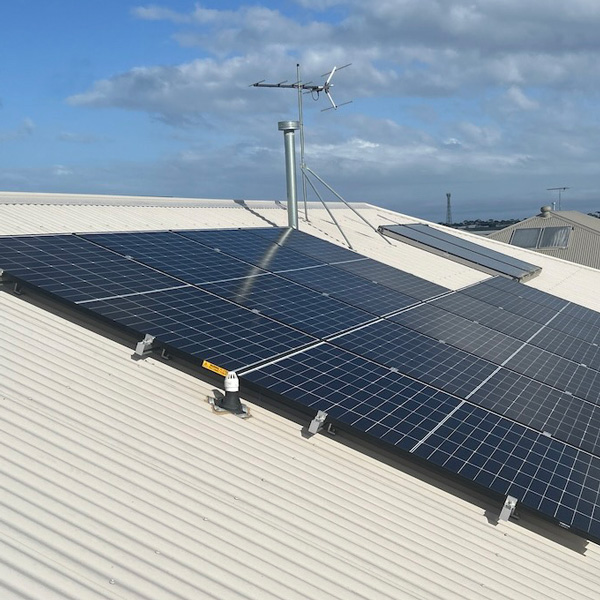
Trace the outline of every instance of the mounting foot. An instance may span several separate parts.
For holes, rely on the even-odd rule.
[[[142,358],[152,353],[152,348],[155,338],[156,337],[149,334],[146,334],[143,340],[139,341],[136,346],[134,353],[134,357],[138,357]]]
[[[502,509],[499,516],[499,520],[503,521],[507,521],[514,513],[517,505],[518,499],[509,495],[507,496]]]
[[[327,414],[325,411],[319,410],[316,415],[309,424],[308,431],[309,434],[313,435],[319,432],[323,427],[327,418]]]

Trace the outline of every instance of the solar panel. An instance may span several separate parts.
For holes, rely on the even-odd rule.
[[[495,371],[496,365],[389,321],[382,320],[332,339],[332,343],[385,366],[397,369],[401,373],[406,374],[446,391],[465,397],[483,380]]]
[[[408,225],[387,225],[378,227],[378,231],[389,237],[415,246],[471,266],[485,272],[495,274],[499,273],[521,281],[538,275],[541,268],[461,238],[430,226],[422,224],[412,224]]]
[[[168,271],[170,275],[184,280],[189,283],[198,284],[254,276],[267,273],[261,269],[173,233],[164,232],[96,234],[80,235],[82,239],[95,243],[163,271]]]
[[[364,260],[364,257],[351,250],[347,249],[300,231],[289,228],[276,228],[271,227],[265,228],[248,229],[249,232],[264,238],[281,246],[330,264],[339,262],[343,262],[359,260]]]
[[[411,274],[372,259],[367,259],[360,261],[350,262],[337,264],[335,268],[358,275],[368,280],[419,300],[427,299],[448,292],[448,289]]]
[[[190,355],[200,361],[207,360],[229,370],[234,370],[246,365],[258,362],[298,348],[315,341],[313,337],[196,288],[188,287],[170,291],[87,302],[84,307],[132,331],[155,336],[159,342],[170,350]]]
[[[247,262],[266,270],[273,272],[311,267],[325,264],[324,262],[286,248],[252,233],[247,230],[200,230],[175,232],[183,237],[216,249],[225,254]],[[281,237],[285,236],[287,230],[281,230]]]
[[[183,284],[178,280],[121,256],[103,249],[70,235],[44,236],[2,237],[0,241],[1,268],[13,278],[38,287],[72,302],[77,302],[94,298],[109,297],[172,288]]]
[[[518,282],[501,277],[493,277],[480,283],[486,286],[491,286],[514,295],[552,308],[557,310],[569,304],[567,300],[554,296],[532,287],[521,285]]]
[[[500,364],[514,354],[522,345],[522,340],[514,338],[469,319],[442,309],[430,303],[418,305],[410,309],[389,317],[390,320],[400,323],[406,327],[447,343],[475,355]]]
[[[301,284],[323,293],[327,293],[332,297],[351,305],[360,308],[378,316],[382,316],[414,304],[418,302],[415,298],[381,285],[370,282],[364,278],[328,265],[317,268],[305,269],[281,273],[282,277]]]
[[[514,494],[522,504],[596,539],[599,534],[598,497],[591,499],[600,484],[598,380],[596,370],[532,345],[537,340],[551,346],[552,336],[563,335],[559,348],[595,359],[594,345],[582,337],[597,330],[593,313],[493,279],[457,293],[351,252],[329,248],[327,243],[287,230],[226,230],[9,238],[0,238],[0,264],[4,279],[20,279],[134,333],[155,335],[159,346],[199,364],[203,359],[241,374],[242,382],[310,413],[324,409],[333,424],[383,445],[426,460],[448,472],[500,494]],[[562,333],[570,325],[582,333]]]
[[[264,276],[203,285],[204,289],[251,309],[318,337],[325,337],[345,330],[373,319],[372,315],[360,309],[348,305],[335,299],[272,274]]]
[[[472,394],[469,399],[474,403],[541,432],[600,456],[600,407],[594,404],[555,389],[550,386],[506,369],[501,369]]]

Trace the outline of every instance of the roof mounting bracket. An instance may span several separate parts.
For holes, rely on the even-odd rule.
[[[309,424],[308,431],[309,434],[313,435],[319,432],[323,427],[327,418],[327,412],[319,410],[316,415]]]
[[[512,496],[508,495],[505,501],[502,509],[499,516],[499,520],[504,521],[508,521],[510,517],[514,515],[517,505],[518,499]]]
[[[152,353],[155,337],[149,334],[145,334],[145,338],[137,343],[134,353],[134,357],[143,358]]]
[[[16,295],[22,295],[23,293],[22,287],[21,286],[18,282],[14,282],[13,289],[13,293]]]

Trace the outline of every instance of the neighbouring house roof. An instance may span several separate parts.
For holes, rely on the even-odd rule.
[[[555,232],[563,227],[565,234],[559,240],[555,238],[553,245],[549,246],[543,243],[541,237],[532,249],[539,253],[599,269],[600,269],[600,219],[574,211],[561,211],[543,210],[540,214],[490,234],[488,238],[515,245],[520,242],[517,237],[522,230],[529,230],[533,235],[535,230],[543,231],[553,227]],[[552,239],[553,235],[549,235],[548,239]]]
[[[349,440],[320,435],[305,440],[298,417],[246,395],[253,417],[246,421],[213,413],[207,401],[215,383],[152,357],[139,361],[131,360],[132,348],[100,328],[68,317],[33,300],[0,292],[0,387],[3,466],[1,470],[0,587],[2,598],[258,598],[548,599],[595,599],[600,582],[600,548],[534,516],[495,524],[500,505],[428,470]],[[285,225],[288,217],[279,203],[140,198],[96,197],[0,193],[0,235],[52,232]],[[346,207],[335,206],[335,215],[357,251],[454,289],[485,279],[486,275],[416,248],[384,240]],[[542,266],[542,274],[528,284],[600,311],[600,271],[460,232],[461,236]],[[302,230],[337,243],[344,241],[328,213],[317,205],[309,205],[309,223],[300,218]],[[368,205],[354,205],[371,224],[418,222],[410,217]]]

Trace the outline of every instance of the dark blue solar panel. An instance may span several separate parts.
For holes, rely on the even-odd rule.
[[[366,310],[374,315],[381,316],[409,306],[417,302],[415,298],[381,285],[372,283],[359,276],[326,265],[318,268],[306,269],[282,273],[281,276],[320,292],[324,292],[335,298],[353,306]]]
[[[502,333],[463,317],[449,312],[429,303],[420,305],[388,318],[409,328],[452,345],[460,349],[498,364],[502,363],[523,346],[522,340],[515,339]]]
[[[434,300],[429,304],[443,309],[511,336],[526,340],[538,331],[541,326],[540,322],[523,317],[489,304],[460,292],[456,292]]]
[[[189,287],[175,290],[86,303],[85,307],[123,326],[144,334],[155,335],[158,341],[201,360],[205,359],[227,369],[231,370],[276,356],[315,341],[312,337],[196,288]]]
[[[581,398],[600,404],[600,372],[533,346],[528,345],[506,363],[506,367],[556,388],[570,393]]]
[[[346,304],[335,299],[282,278],[276,275],[269,274],[264,276],[206,285],[201,286],[205,289],[251,309],[276,319],[317,337],[325,337],[345,330],[373,319],[372,315],[364,311]]]
[[[571,335],[568,331],[573,331],[579,335],[592,339],[596,337],[595,327],[581,327],[582,323],[576,319],[560,320],[562,313],[554,318],[549,324],[543,327],[541,323],[504,310],[458,292],[439,298],[428,305],[439,308],[508,335],[519,340],[527,341],[535,334],[530,344],[545,349],[553,353],[596,369],[600,369],[600,345]],[[557,324],[567,331],[563,331],[555,328]],[[401,313],[400,322],[404,318]]]
[[[170,232],[157,232],[106,234],[92,234],[79,236],[85,239],[137,260],[193,284],[198,284],[257,275],[267,272],[256,267]]]
[[[335,338],[332,343],[365,357],[447,391],[464,397],[476,388],[478,384],[496,370],[497,366],[489,362],[389,321],[383,320]]]
[[[540,267],[525,262],[464,239],[427,225],[421,224],[409,224],[407,225],[387,225],[379,227],[379,231],[392,238],[400,240],[451,258],[455,257],[461,261],[465,261],[477,267],[481,267],[489,272],[501,273],[520,280],[540,271]]]
[[[534,288],[503,277],[495,277],[484,281],[479,285],[487,286],[491,286],[504,292],[507,292],[516,296],[558,310],[570,303],[563,299]]]
[[[572,316],[571,314],[565,314],[561,313],[551,322],[550,326],[555,329],[585,341],[591,344],[600,344],[600,327],[593,324],[588,321],[581,320]]]
[[[328,263],[333,263],[360,260],[365,260],[365,257],[353,251],[300,231],[289,228],[282,229],[270,227],[266,228],[248,229],[247,231],[276,243],[281,246],[312,257],[320,261]]]
[[[318,266],[324,264],[324,262],[280,246],[276,243],[251,233],[247,230],[203,230],[201,231],[182,231],[177,234],[210,247],[215,248],[226,254],[247,262],[271,272]],[[286,230],[282,230],[282,236],[284,235]]]
[[[180,281],[73,236],[67,235],[51,236],[0,237],[0,268],[8,274],[72,302],[169,288],[182,285]]]
[[[600,370],[600,346],[572,336],[562,331],[554,329],[549,326],[542,329],[535,337],[531,343],[536,346],[569,359],[578,363],[582,363],[596,370]]]
[[[600,456],[600,407],[596,405],[506,369],[501,369],[470,396],[469,400],[479,405],[539,431]]]
[[[461,290],[459,294],[469,296],[512,313],[543,324],[547,323],[549,319],[556,315],[556,309],[533,302],[484,283],[480,283],[471,287]]]
[[[326,411],[330,417],[354,429],[401,448],[408,450],[422,438],[457,406],[460,401],[447,394],[336,347],[324,343],[297,354],[243,375],[243,379],[284,397],[306,408]]]
[[[419,300],[430,298],[449,291],[443,287],[416,276],[371,259],[366,260],[337,264],[336,268],[361,276],[369,281],[374,282]]]

